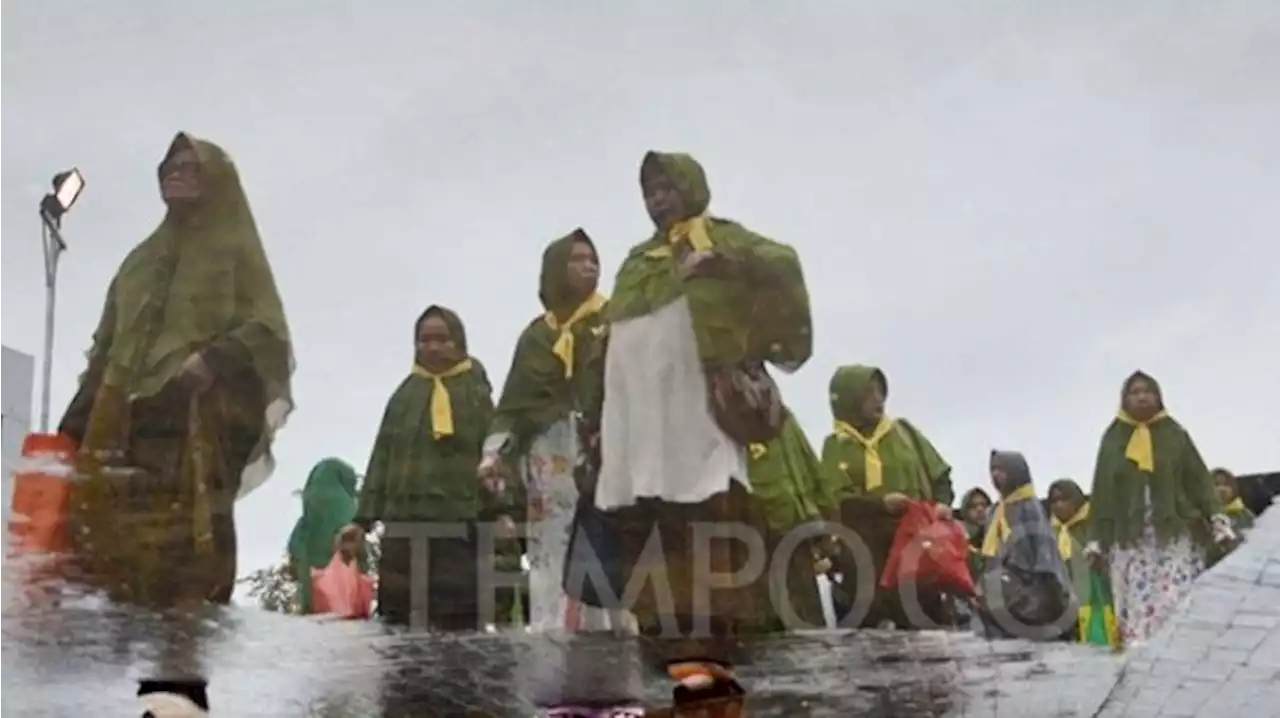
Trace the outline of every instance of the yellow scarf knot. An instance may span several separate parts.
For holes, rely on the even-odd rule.
[[[544,320],[551,329],[559,333],[553,347],[553,351],[561,360],[565,367],[565,379],[572,378],[574,372],[575,338],[572,329],[579,322],[601,311],[607,301],[607,297],[600,293],[596,293],[578,307],[569,318],[562,323],[558,320],[553,312],[549,311],[544,315]]]
[[[1116,415],[1119,421],[1135,428],[1126,447],[1125,457],[1135,463],[1141,471],[1152,473],[1154,469],[1154,455],[1153,444],[1150,426],[1155,423],[1167,417],[1166,412],[1160,411],[1148,420],[1143,422],[1138,421],[1122,410]]]
[[[441,373],[433,373],[419,365],[415,364],[412,369],[413,374],[432,380],[433,384],[430,409],[433,437],[437,439],[454,435],[454,422],[452,402],[448,389],[443,380],[447,378],[455,377],[471,371],[473,367],[472,361],[468,358]]]
[[[1029,483],[1020,487],[1007,496],[1002,498],[997,504],[992,518],[989,524],[983,541],[982,552],[987,557],[997,556],[1001,547],[1010,535],[1011,528],[1006,517],[1006,509],[1008,505],[1035,499],[1035,493],[1034,486]]]
[[[883,486],[883,464],[878,448],[880,441],[895,428],[897,422],[887,417],[882,418],[870,437],[866,437],[853,426],[847,422],[836,420],[834,429],[836,434],[856,441],[862,445],[864,456],[865,490],[873,491]]]
[[[691,249],[695,252],[703,252],[712,250],[714,246],[709,233],[709,218],[704,214],[675,223],[669,229],[666,237],[667,245],[655,248],[646,252],[647,257],[662,258],[673,256],[671,247],[683,241],[687,241]]]
[[[1089,515],[1089,503],[1085,502],[1067,522],[1061,522],[1055,517],[1051,519],[1051,525],[1057,536],[1058,549],[1062,558],[1066,560],[1072,559],[1074,542],[1070,534],[1070,529],[1086,520]]]

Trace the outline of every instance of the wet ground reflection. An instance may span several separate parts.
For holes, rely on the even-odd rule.
[[[197,672],[209,678],[214,716],[534,715],[534,700],[553,698],[564,686],[577,687],[580,697],[629,692],[649,706],[663,705],[667,689],[663,677],[642,668],[635,643],[612,638],[566,639],[518,632],[460,635],[393,634],[370,622],[343,623],[278,615],[248,608],[212,609],[193,620],[142,614],[81,597],[54,607],[47,598],[23,590],[18,563],[4,562],[3,687],[14,716],[132,715],[137,678]],[[970,635],[947,633],[814,632],[766,638],[744,647],[753,660],[741,670],[752,695],[748,715],[757,716],[1091,715],[1114,683],[1117,660],[1082,647],[985,642]]]

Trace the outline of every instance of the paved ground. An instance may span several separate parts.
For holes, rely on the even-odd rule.
[[[1104,718],[1137,717],[1193,717],[1242,716],[1265,718],[1280,716],[1280,505],[1263,515],[1247,544],[1197,581],[1189,606],[1146,647],[1133,653],[1100,716]]]
[[[216,716],[533,716],[532,700],[574,684],[596,693],[627,694],[651,706],[663,702],[666,686],[662,678],[642,670],[634,643],[600,639],[567,644],[522,633],[454,637],[389,635],[367,623],[324,623],[240,608],[212,615],[183,641],[165,642],[171,628],[155,617],[129,615],[86,604],[41,611],[16,590],[16,572],[6,563],[3,622],[3,689],[11,700],[4,716],[132,716],[133,681],[164,660],[163,647],[175,656],[198,656],[198,663],[186,666],[210,677]],[[770,639],[748,648],[755,660],[742,671],[752,693],[750,716],[983,716],[1049,718],[1076,716],[1280,716],[1280,509],[1264,517],[1250,543],[1201,581],[1186,612],[1149,646],[1125,659],[1087,647],[986,641],[958,633],[817,632]]]
[[[369,630],[368,624],[322,624],[243,610],[204,625],[201,670],[210,676],[218,716],[304,716],[420,715],[533,715],[530,699],[558,691],[564,684],[565,646],[526,635],[480,635],[455,638],[389,636]],[[752,648],[757,660],[743,672],[753,691],[751,716],[917,716],[964,715],[1092,716],[1114,681],[1120,667],[1113,658],[1073,646],[1034,647],[1016,642],[993,644],[965,635],[831,632],[777,638]],[[126,616],[104,617],[99,610],[79,610],[43,617],[4,615],[3,685],[10,702],[5,714],[28,716],[130,715],[132,681],[157,662],[157,638],[166,631],[157,621]],[[642,671],[630,643],[596,641],[574,646],[568,660],[571,683],[602,693],[630,694],[649,705],[661,704],[667,686],[659,677]]]

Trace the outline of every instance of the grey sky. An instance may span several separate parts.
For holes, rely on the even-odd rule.
[[[637,185],[639,157],[648,148],[687,150],[704,162],[713,184],[713,209],[800,249],[817,318],[816,356],[783,386],[816,445],[828,429],[827,380],[838,363],[877,362],[891,378],[890,412],[914,418],[953,464],[961,488],[986,482],[986,453],[993,445],[1026,451],[1041,486],[1062,474],[1086,477],[1124,375],[1141,366],[1163,381],[1171,411],[1193,431],[1207,460],[1247,471],[1280,468],[1277,373],[1280,245],[1280,5],[1273,2],[795,3],[733,1],[692,3],[485,2],[455,3],[129,3],[49,1],[5,4],[3,30],[3,342],[38,355],[43,299],[35,205],[53,171],[75,162],[85,171],[89,188],[65,226],[73,246],[62,271],[53,395],[55,415],[69,400],[111,274],[161,217],[154,168],[173,132],[183,128],[221,143],[238,163],[284,298],[296,342],[298,410],[279,439],[277,476],[238,507],[242,571],[277,558],[299,509],[293,496],[313,462],[332,453],[363,468],[385,401],[409,368],[411,320],[430,302],[454,307],[468,323],[472,350],[500,381],[518,332],[535,312],[538,259],[545,242],[581,224],[597,239],[609,277],[624,251],[649,231]]]

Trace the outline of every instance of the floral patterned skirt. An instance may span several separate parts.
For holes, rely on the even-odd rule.
[[[610,630],[633,631],[633,620],[626,611],[604,609],[585,605],[571,598],[563,588],[565,568],[579,495],[573,474],[578,442],[575,423],[567,419],[553,425],[535,439],[522,467],[528,498],[527,556],[530,566],[529,586],[530,626],[535,631],[558,630]]]
[[[1165,544],[1159,540],[1152,524],[1148,520],[1139,539],[1132,545],[1113,548],[1110,553],[1110,575],[1117,617],[1123,645],[1129,647],[1145,642],[1160,629],[1187,596],[1195,580],[1205,569],[1204,550],[1187,534]]]

